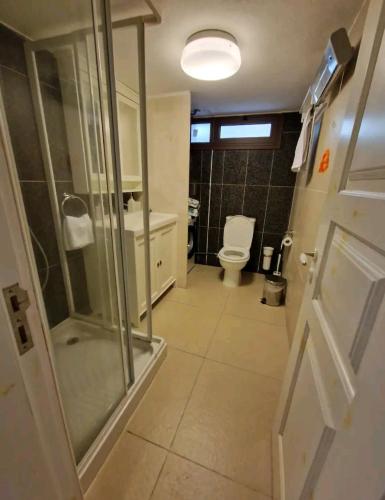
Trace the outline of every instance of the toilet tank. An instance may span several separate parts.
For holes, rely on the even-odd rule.
[[[252,241],[254,231],[255,221],[257,219],[243,216],[244,215],[236,215],[234,216],[227,216],[224,231],[223,243],[225,247],[229,246],[250,249]]]

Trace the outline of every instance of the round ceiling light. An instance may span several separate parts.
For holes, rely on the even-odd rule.
[[[181,58],[181,65],[184,72],[191,77],[201,80],[206,80],[211,81],[224,79],[233,75],[239,70],[241,63],[241,54],[236,40],[233,36],[226,32],[218,30],[203,30],[189,37],[183,50]]]

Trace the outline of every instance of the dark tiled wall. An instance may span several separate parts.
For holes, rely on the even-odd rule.
[[[287,229],[289,218],[295,181],[295,176],[290,169],[301,125],[298,113],[286,113],[284,117],[284,124],[281,145],[279,150],[235,150],[217,151],[192,149],[190,156],[190,196],[200,200],[201,206],[197,229],[198,243],[196,262],[211,265],[220,265],[216,255],[223,245],[223,230],[227,215],[242,214],[256,219],[250,259],[245,269],[255,272],[262,272],[261,255],[263,246],[273,246],[278,252],[283,235]],[[276,263],[277,251],[271,264],[273,269]]]
[[[48,188],[34,113],[30,88],[28,78],[22,38],[0,24],[0,84],[19,178],[29,225],[47,254],[49,266],[49,280],[43,294],[49,323],[53,327],[68,317],[68,306],[66,298],[63,273],[61,267]],[[38,63],[44,107],[47,122],[54,172],[56,188],[59,194],[65,191],[73,192],[72,178],[65,131],[60,89],[54,59],[48,52],[41,52],[38,57]],[[89,310],[88,296],[86,286],[83,256],[81,251],[68,252],[68,260],[76,309],[80,312]],[[40,250],[33,241],[36,262],[40,278],[44,279],[46,266]]]

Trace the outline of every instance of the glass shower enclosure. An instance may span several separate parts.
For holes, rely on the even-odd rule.
[[[6,2],[0,9],[0,43],[8,44],[10,55],[17,54],[19,67],[14,68],[14,61],[1,61],[3,67],[0,87],[14,153],[20,189],[35,259],[33,271],[45,325],[49,332],[51,349],[67,426],[77,464],[84,462],[94,441],[126,396],[135,379],[134,352],[151,352],[151,304],[147,303],[147,331],[133,339],[129,315],[130,292],[124,228],[125,220],[123,191],[139,199],[146,197],[145,186],[138,189],[138,180],[122,176],[120,153],[138,163],[140,158],[139,105],[144,96],[137,87],[136,127],[128,132],[138,135],[123,137],[119,131],[119,120],[112,52],[112,36],[109,7],[105,1],[57,0],[54,10],[49,0],[39,0],[39,14],[30,15],[31,3],[25,0],[15,9],[12,2]],[[150,279],[147,265],[142,285],[145,289]],[[146,203],[142,203],[139,217],[146,217]],[[24,134],[26,142],[20,141],[20,134]],[[131,69],[132,73],[139,73],[136,66]]]

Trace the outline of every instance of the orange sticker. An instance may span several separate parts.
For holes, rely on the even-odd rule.
[[[325,172],[328,168],[329,166],[330,154],[330,150],[328,149],[326,149],[323,154],[322,157],[319,167],[319,172],[321,173]]]

